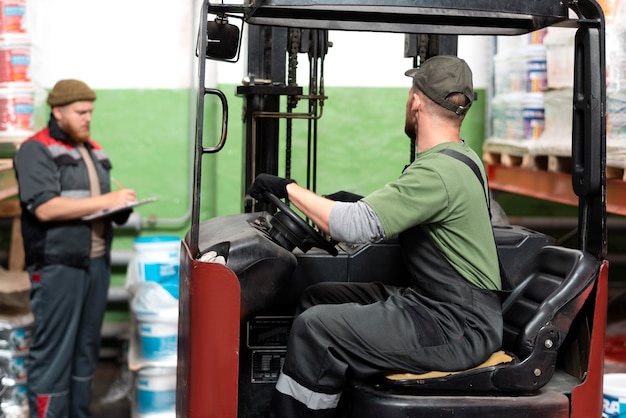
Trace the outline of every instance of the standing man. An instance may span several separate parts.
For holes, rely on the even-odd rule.
[[[325,232],[340,242],[372,242],[398,235],[411,280],[405,289],[378,283],[323,283],[310,287],[303,296],[290,333],[287,354],[270,406],[270,417],[332,417],[344,387],[347,372],[360,378],[386,371],[423,372],[427,370],[464,370],[480,363],[501,346],[502,332],[501,306],[496,291],[501,289],[498,260],[487,203],[488,192],[476,176],[486,180],[480,159],[460,138],[461,123],[474,98],[471,70],[464,61],[453,56],[436,56],[424,62],[420,68],[407,71],[413,82],[406,105],[405,134],[415,141],[417,154],[415,161],[405,169],[398,179],[357,202],[334,202],[303,188],[292,180],[261,174],[248,191],[253,198],[262,199],[265,190],[289,200]],[[471,167],[472,162],[476,167],[476,175]]]
[[[92,378],[99,356],[101,330],[110,280],[110,252],[113,233],[111,222],[125,223],[131,210],[90,221],[82,221],[81,217],[103,210],[125,205],[136,200],[136,193],[128,188],[111,192],[109,174],[111,163],[100,145],[90,138],[90,127],[96,93],[82,81],[69,79],[59,81],[50,92],[46,102],[52,107],[49,125],[22,143],[14,159],[22,213],[21,218],[27,270],[32,284],[31,303],[35,324],[35,331],[28,358],[28,393],[31,418],[91,417],[90,406]]]

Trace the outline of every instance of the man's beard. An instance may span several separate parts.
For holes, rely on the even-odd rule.
[[[412,140],[415,141],[417,136],[416,134],[415,127],[407,123],[404,130],[406,135]]]
[[[89,129],[85,130],[78,130],[74,129],[70,126],[68,126],[65,130],[67,135],[68,135],[73,141],[81,143],[87,142],[90,138],[90,131]]]

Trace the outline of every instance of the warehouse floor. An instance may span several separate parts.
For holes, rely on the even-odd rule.
[[[131,383],[129,373],[123,365],[117,359],[105,358],[99,362],[94,378],[94,383],[92,401],[92,410],[94,418],[130,418],[132,415],[132,407],[130,398],[131,394]]]

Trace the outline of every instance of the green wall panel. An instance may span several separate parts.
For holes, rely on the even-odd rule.
[[[160,90],[138,91],[99,91],[92,124],[93,137],[104,145],[113,163],[112,175],[126,187],[134,188],[140,197],[157,196],[159,201],[136,210],[144,215],[154,215],[160,218],[179,218],[187,211],[189,198],[188,176],[190,139],[189,131],[189,93],[185,91],[166,91]]]

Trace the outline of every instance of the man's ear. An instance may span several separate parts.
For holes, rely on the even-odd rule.
[[[62,115],[61,114],[61,107],[57,106],[53,106],[51,110],[52,110],[52,114],[56,120],[60,120]]]
[[[412,102],[411,107],[411,111],[414,112],[418,111],[421,107],[422,101],[421,102],[421,97],[415,92],[413,92]]]

